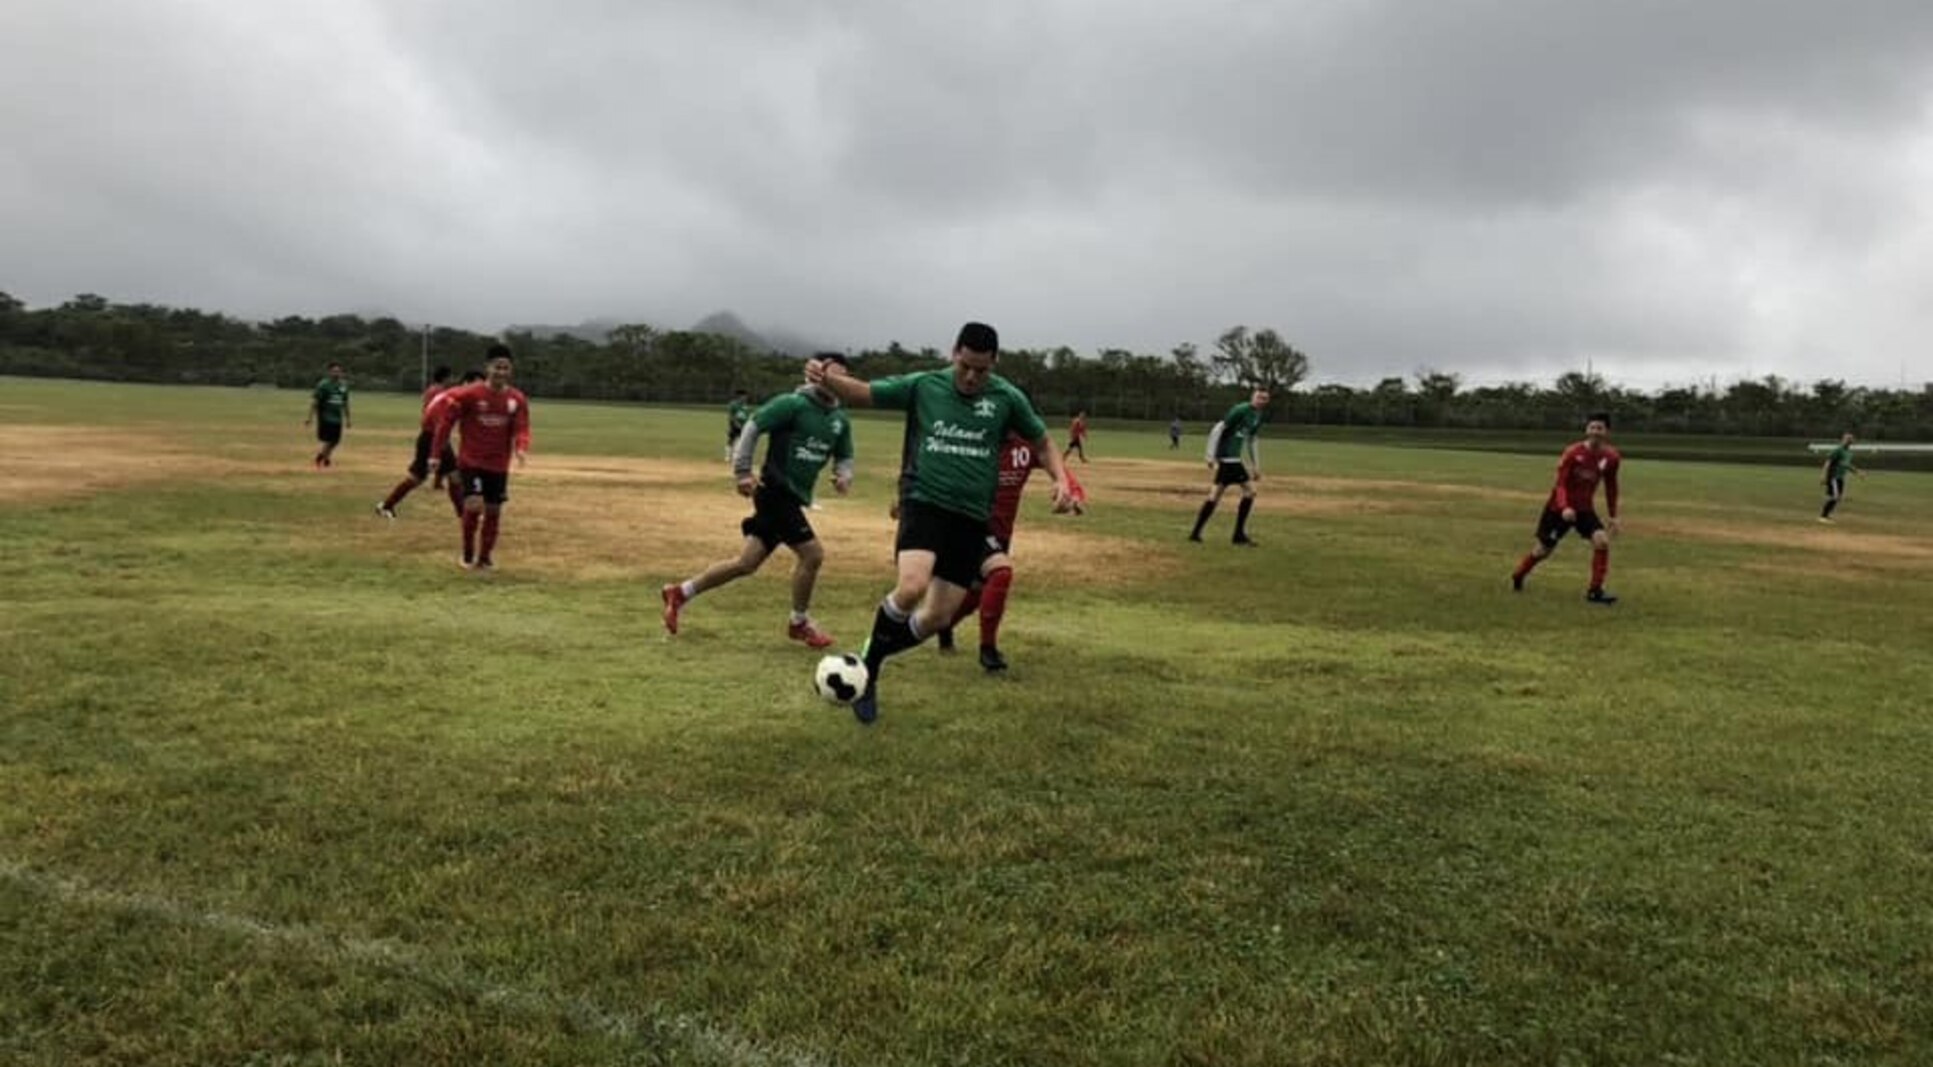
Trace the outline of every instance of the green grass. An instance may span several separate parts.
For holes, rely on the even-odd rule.
[[[0,1062],[13,1063],[1917,1064],[1933,1061],[1933,720],[1932,475],[1886,472],[1858,484],[1837,530],[1813,525],[1814,478],[1787,467],[1634,461],[1624,471],[1630,527],[1613,560],[1617,609],[1591,612],[1578,600],[1587,554],[1571,543],[1515,597],[1502,579],[1524,547],[1555,458],[1298,438],[1267,443],[1260,551],[1180,547],[1193,497],[1117,491],[1130,480],[1199,484],[1199,463],[1166,461],[1165,428],[1096,434],[1096,511],[1077,525],[1026,515],[1003,681],[922,648],[888,668],[882,722],[864,730],[808,693],[812,655],[781,640],[782,568],[704,599],[703,622],[673,642],[657,626],[655,587],[704,563],[639,527],[625,575],[534,573],[520,536],[573,487],[543,480],[544,464],[570,454],[716,461],[723,414],[537,403],[537,452],[505,524],[502,574],[478,582],[449,565],[445,521],[419,498],[392,531],[366,514],[406,458],[412,400],[366,396],[335,474],[306,472],[300,394],[7,381],[0,393],[12,469],[36,463],[36,426],[87,426],[254,465],[245,475],[156,470],[79,495],[8,497],[0,472],[0,853]],[[1030,529],[1144,546],[1154,564],[1090,583],[1072,567],[1026,570]],[[889,576],[831,569],[818,606],[831,630],[858,638]],[[883,508],[897,434],[888,420],[862,420],[859,500],[832,508]],[[716,477],[688,485],[693,502],[731,491]]]

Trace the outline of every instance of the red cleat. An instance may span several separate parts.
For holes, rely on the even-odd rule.
[[[663,623],[668,632],[673,635],[678,634],[680,613],[688,598],[683,593],[681,585],[673,584],[662,587],[661,594],[664,603],[663,612]]]
[[[822,649],[834,644],[834,638],[817,627],[810,619],[803,622],[789,623],[787,634],[790,639],[802,642],[812,649]]]

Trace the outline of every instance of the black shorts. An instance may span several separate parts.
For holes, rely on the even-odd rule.
[[[1548,549],[1554,549],[1567,533],[1575,529],[1579,536],[1588,540],[1604,527],[1594,511],[1577,511],[1575,523],[1567,523],[1559,510],[1547,509],[1542,513],[1536,532],[1536,539]]]
[[[816,534],[806,517],[803,502],[786,489],[760,484],[753,495],[754,513],[741,522],[741,531],[746,537],[759,539],[769,553],[781,544],[795,548],[816,539]]]
[[[410,476],[419,481],[429,478],[429,452],[434,442],[432,432],[422,431],[416,441],[413,459],[407,470]],[[439,471],[445,474],[454,474],[457,469],[457,460],[454,448],[446,441],[441,456]]]
[[[1828,479],[1825,485],[1826,497],[1831,500],[1840,500],[1845,496],[1846,479],[1842,476]]]
[[[333,445],[340,443],[343,433],[343,424],[339,422],[333,422],[318,420],[315,425],[317,442]]]
[[[487,505],[500,505],[508,500],[507,488],[509,473],[470,469],[460,471],[461,483],[464,497],[481,496]]]
[[[936,554],[933,576],[963,588],[969,588],[978,580],[981,564],[987,554],[988,530],[986,521],[918,501],[902,501],[895,552],[922,550]]]
[[[1218,486],[1239,485],[1245,485],[1251,480],[1246,464],[1238,462],[1218,462],[1214,484]]]

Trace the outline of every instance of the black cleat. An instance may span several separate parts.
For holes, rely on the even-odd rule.
[[[1258,542],[1246,536],[1232,538],[1231,544],[1244,547],[1258,547]]]
[[[1513,574],[1511,581],[1513,591],[1520,593],[1524,590],[1525,576],[1520,574]]]
[[[984,670],[990,673],[996,673],[1003,672],[1008,669],[1008,663],[997,647],[984,645],[979,649],[979,661]]]
[[[1595,588],[1588,591],[1585,598],[1587,602],[1607,606],[1616,604],[1620,598],[1600,588]]]
[[[1194,543],[1202,543],[1203,540],[1198,531],[1197,533],[1191,533],[1188,540]]]
[[[936,636],[936,650],[943,654],[952,654],[956,649],[953,629],[951,627],[940,630]]]

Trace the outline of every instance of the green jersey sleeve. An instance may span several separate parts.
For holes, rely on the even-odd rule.
[[[1025,396],[1017,389],[1009,387],[1012,403],[1009,413],[1007,424],[1008,429],[1030,442],[1039,441],[1047,435],[1047,426]]]
[[[893,410],[910,410],[919,383],[926,375],[921,372],[878,379],[871,383],[872,401],[875,407]]]
[[[763,433],[769,435],[779,430],[790,426],[796,419],[801,405],[808,402],[796,393],[787,393],[773,399],[757,409],[751,416]]]

